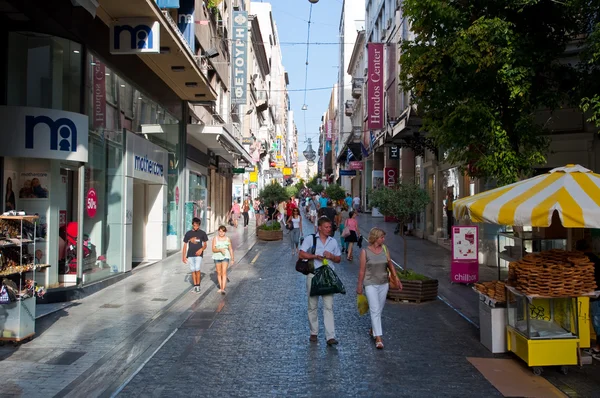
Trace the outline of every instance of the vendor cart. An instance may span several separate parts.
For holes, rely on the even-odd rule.
[[[584,365],[582,349],[590,346],[589,296],[593,294],[595,282],[588,286],[589,272],[579,282],[586,284],[582,291],[571,290],[569,294],[563,294],[551,283],[539,277],[546,268],[538,266],[530,277],[526,292],[507,286],[507,348],[532,367],[535,374],[541,374],[543,366],[560,366],[565,373],[568,365]],[[600,228],[600,206],[597,201],[596,189],[600,184],[600,175],[578,165],[569,165],[552,170],[548,173],[454,201],[454,213],[457,219],[468,218],[473,222],[478,222],[512,226],[550,227],[554,217],[564,228]],[[563,286],[574,279],[564,278],[553,279]],[[569,250],[573,242],[569,231],[565,249]],[[562,264],[552,266],[560,270]],[[534,289],[539,289],[541,294],[537,293]],[[565,254],[573,255],[572,251]]]

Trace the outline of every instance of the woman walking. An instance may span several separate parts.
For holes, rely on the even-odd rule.
[[[341,249],[342,253],[346,252],[348,244],[343,236],[343,232],[345,228],[345,224],[349,217],[348,206],[344,204],[341,206],[341,210],[338,214],[338,222],[340,235],[340,239]]]
[[[238,226],[238,218],[239,220],[241,210],[238,202],[234,201],[231,209],[228,215],[232,218],[234,227],[237,228]]]
[[[227,228],[223,225],[221,225],[218,230],[218,235],[213,238],[212,245],[213,259],[215,263],[219,286],[218,292],[222,294],[226,293],[225,289],[227,281],[227,270],[229,265],[233,264],[234,260],[234,255],[230,238],[226,236]]]
[[[295,207],[292,211],[292,214],[288,220],[288,224],[294,228],[290,231],[290,239],[292,251],[292,256],[298,256],[299,252],[300,237],[302,236],[302,218],[300,214],[299,208]]]
[[[347,260],[352,262],[353,258],[353,244],[358,242],[359,236],[359,228],[358,223],[356,219],[358,213],[351,211],[348,218],[345,222],[344,227],[350,230],[350,235],[344,238],[346,243],[348,244],[347,251]]]
[[[242,213],[244,222],[244,228],[247,228],[249,221],[250,201],[247,199],[245,199],[243,203],[242,209]]]
[[[364,292],[368,301],[372,327],[370,332],[371,336],[375,338],[375,344],[377,349],[383,349],[382,330],[381,316],[389,287],[389,283],[388,270],[395,283],[402,289],[402,285],[397,276],[395,268],[391,261],[389,252],[383,243],[385,239],[385,233],[381,228],[373,227],[370,232],[368,238],[369,246],[362,250],[360,256],[360,265],[357,289],[357,294],[363,294],[363,283],[364,285]]]

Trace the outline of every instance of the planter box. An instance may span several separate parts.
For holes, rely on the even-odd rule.
[[[436,279],[432,279],[424,281],[406,280],[402,280],[403,290],[389,289],[387,296],[387,298],[397,301],[410,301],[418,303],[429,300],[436,300],[438,293],[438,282]]]
[[[272,231],[268,231],[260,229],[257,229],[257,238],[261,240],[268,241],[273,241],[282,240],[283,238],[283,232],[282,230]]]

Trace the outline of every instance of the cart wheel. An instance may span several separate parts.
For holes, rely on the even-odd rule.
[[[533,371],[534,375],[539,376],[543,373],[543,368],[541,367],[533,367]]]
[[[560,367],[560,371],[563,375],[567,375],[569,370],[570,369],[566,366],[562,366]]]

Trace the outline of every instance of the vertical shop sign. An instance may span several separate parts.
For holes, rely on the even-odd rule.
[[[394,168],[384,168],[384,179],[383,183],[385,187],[393,187],[398,181],[398,169]],[[385,216],[384,219],[385,222],[392,222],[396,221],[394,217],[389,216]]]
[[[87,193],[86,198],[86,208],[87,214],[89,218],[94,218],[96,214],[97,210],[97,196],[96,192],[94,188],[90,188]]]
[[[383,81],[383,43],[368,43],[368,129],[382,129],[384,126],[383,92],[384,88]]]
[[[327,123],[327,136],[326,136],[327,141],[332,141],[333,131],[332,133],[333,127],[333,125],[332,120],[328,120]]]
[[[93,72],[93,125],[94,129],[104,128],[106,125],[106,85],[105,81],[106,75],[106,68],[102,61],[101,61],[96,58],[92,58],[94,67]]]
[[[237,104],[246,104],[247,98],[247,76],[248,28],[247,23],[248,19],[248,15],[246,11],[233,11],[233,63],[232,84],[233,90],[232,103]]]
[[[397,146],[393,146],[389,147],[389,159],[399,159],[399,147]]]
[[[177,19],[177,24],[180,31],[183,35],[186,41],[193,53],[195,53],[195,25],[194,0],[181,0],[179,6]]]
[[[67,225],[67,211],[65,210],[59,210],[59,228]]]

